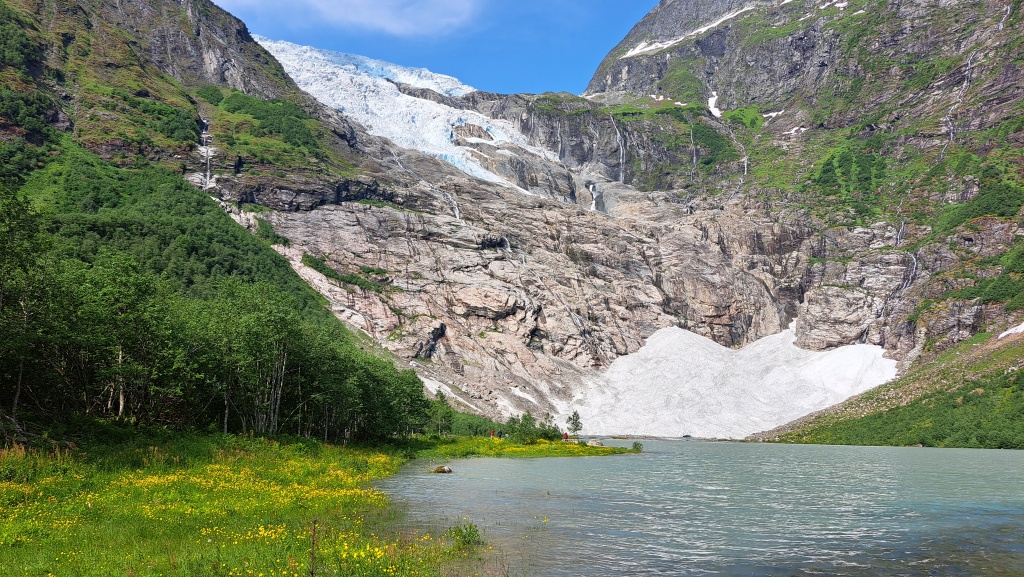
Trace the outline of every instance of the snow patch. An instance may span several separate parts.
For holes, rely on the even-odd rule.
[[[1024,324],[1019,325],[1019,326],[1009,329],[1001,334],[999,335],[998,339],[1003,339],[1003,338],[1011,335],[1024,333]]]
[[[344,54],[256,36],[256,40],[277,58],[297,84],[324,104],[336,109],[365,126],[371,134],[387,138],[399,146],[420,151],[448,162],[471,176],[527,192],[483,167],[472,148],[455,145],[454,129],[469,123],[481,127],[493,138],[485,144],[496,147],[514,146],[551,161],[558,161],[554,153],[530,145],[526,137],[511,122],[493,119],[473,111],[461,110],[431,101],[403,94],[392,81],[399,82],[453,96],[463,95],[475,90],[451,77],[433,73],[423,68],[408,68],[359,56]]]
[[[742,438],[753,433],[771,429],[885,383],[896,376],[896,361],[883,358],[884,348],[865,344],[847,346],[824,352],[807,351],[794,346],[795,334],[792,326],[788,330],[759,340],[741,349],[731,349],[683,329],[669,328],[656,332],[637,353],[618,358],[605,373],[576,399],[572,406],[579,411],[587,433],[601,435],[622,434],[678,437],[686,435],[711,438]]]
[[[781,111],[767,113],[763,113],[762,115],[765,119],[769,121],[773,119],[777,116],[782,114],[785,110],[779,110]]]
[[[807,131],[808,129],[802,126],[792,128],[791,130],[781,133],[784,135],[795,135]]]
[[[619,59],[627,59],[638,55],[657,52],[670,48],[683,42],[692,37],[702,34],[723,23],[738,16],[743,13],[754,9],[754,6],[748,6],[730,13],[711,23],[696,29],[684,35],[668,41],[649,43],[645,41],[641,43],[629,51]]]
[[[536,405],[538,403],[536,398],[517,387],[511,387],[510,389],[513,394],[530,402]]]
[[[722,118],[722,111],[716,107],[716,105],[718,98],[717,92],[713,91],[711,96],[708,100],[708,107],[713,116],[717,118]]]

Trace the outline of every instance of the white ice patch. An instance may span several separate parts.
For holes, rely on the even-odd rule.
[[[336,109],[365,126],[370,133],[387,138],[400,146],[420,151],[446,161],[472,176],[492,182],[515,187],[503,178],[486,169],[474,155],[473,149],[455,145],[454,128],[471,123],[485,129],[492,139],[486,143],[497,148],[506,145],[516,146],[548,160],[558,161],[554,153],[529,145],[527,138],[511,122],[493,119],[473,111],[462,110],[404,94],[389,79],[453,96],[461,95],[474,90],[451,77],[432,73],[424,69],[407,68],[371,59],[256,37],[257,41],[276,57],[299,86],[324,104]]]
[[[713,116],[717,118],[722,118],[722,111],[716,107],[718,96],[716,91],[714,91],[711,96],[708,100],[708,107]]]
[[[807,128],[801,126],[792,128],[791,130],[781,133],[784,135],[795,135],[807,131]]]
[[[1003,338],[1011,335],[1024,333],[1024,323],[1018,326],[1010,329],[1006,331],[999,335],[998,339],[1003,339]]]
[[[537,405],[537,400],[536,398],[517,387],[511,387],[510,389],[513,394],[530,402]]]
[[[669,41],[649,43],[645,41],[641,43],[629,51],[619,59],[625,59],[639,55],[649,53],[653,53],[670,48],[683,42],[690,38],[704,33],[731,19],[736,17],[743,13],[754,9],[754,6],[748,6],[730,13],[711,23],[696,29],[684,35]]]
[[[885,383],[896,376],[896,361],[883,358],[884,348],[868,345],[851,345],[824,352],[807,351],[794,346],[795,335],[793,328],[759,340],[739,350],[727,348],[699,335],[677,328],[667,328],[655,333],[639,351],[616,360],[599,381],[594,383],[575,400],[572,408],[579,411],[586,433],[601,435],[621,434],[675,437],[742,438],[753,433],[771,429]]]
[[[763,113],[762,115],[765,119],[769,121],[773,119],[784,112],[784,110],[780,110],[780,111],[768,113]]]
[[[375,78],[392,80],[420,88],[425,88],[449,96],[461,96],[475,91],[476,89],[463,83],[456,78],[432,72],[428,69],[407,67],[362,56],[317,49],[298,45],[283,41],[274,41],[261,36],[253,37],[269,51],[296,51],[306,54],[322,62],[328,62],[351,71],[355,74]]]
[[[470,408],[475,410],[475,407],[461,398],[447,385],[438,381],[425,377],[421,377],[425,387],[430,394],[435,397],[438,391],[442,391],[448,399],[454,399],[460,403]]]

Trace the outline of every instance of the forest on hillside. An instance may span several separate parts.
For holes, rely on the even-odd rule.
[[[326,311],[318,296],[293,273],[285,259],[236,224],[209,198],[177,174],[142,161],[125,169],[103,161],[42,121],[52,104],[43,94],[0,92],[0,114],[20,129],[21,137],[3,142],[0,152],[0,345],[0,429],[4,437],[24,440],[80,417],[112,418],[128,422],[214,428],[223,431],[262,434],[290,433],[333,441],[392,438],[424,427],[430,405],[415,374],[361,350],[358,339]]]
[[[191,150],[200,135],[197,110],[172,103],[194,102],[179,85],[125,59],[116,87],[105,84],[95,66],[54,68],[49,49],[56,40],[27,18],[0,1],[0,434],[6,441],[25,442],[70,430],[82,419],[111,419],[122,423],[207,429],[264,435],[291,434],[331,441],[390,439],[427,427],[434,401],[426,400],[419,377],[363,350],[358,339],[325,309],[322,299],[293,272],[286,260],[269,247],[274,238],[257,238],[233,222],[210,197],[186,182],[179,172],[151,162],[144,152],[160,143],[175,150]],[[108,163],[80,144],[86,133],[59,95],[68,73],[85,74],[74,82],[83,110],[103,111],[78,116],[111,120],[103,130],[120,139],[135,156]],[[259,114],[265,129],[306,145],[310,137],[297,119],[296,106],[233,95],[232,108]],[[153,98],[152,89],[127,92],[123,84],[139,83],[164,89],[164,99]],[[66,56],[90,59],[98,54],[83,48]]]

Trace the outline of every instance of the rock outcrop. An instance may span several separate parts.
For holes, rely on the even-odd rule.
[[[796,345],[814,351],[861,343],[881,346],[905,368],[928,349],[936,352],[981,330],[995,309],[978,299],[948,296],[1004,269],[964,270],[966,259],[996,259],[1022,235],[1021,223],[1005,216],[947,228],[936,216],[938,203],[970,203],[984,196],[993,179],[964,154],[986,154],[968,135],[1011,121],[1022,96],[1019,66],[1001,58],[1021,20],[983,6],[957,21],[953,8],[921,0],[869,10],[857,3],[664,1],[604,60],[584,98],[563,94],[501,95],[482,92],[446,93],[393,80],[382,88],[394,97],[429,103],[470,119],[450,124],[444,144],[469,156],[452,164],[349,128],[346,140],[367,160],[358,176],[335,183],[291,176],[250,178],[242,171],[217,180],[226,199],[275,208],[263,217],[292,244],[282,250],[302,275],[328,297],[336,311],[463,402],[494,415],[526,410],[556,414],[588,380],[662,328],[676,326],[737,348],[795,325]],[[363,275],[374,289],[329,280],[301,262],[308,253],[347,275]],[[929,162],[949,167],[944,178],[924,175]],[[917,55],[930,64],[909,64],[903,53]],[[957,169],[944,159],[958,148]]]

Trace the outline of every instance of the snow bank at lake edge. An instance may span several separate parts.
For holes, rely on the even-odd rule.
[[[889,381],[896,376],[896,361],[883,358],[884,348],[870,345],[853,345],[822,352],[804,350],[794,346],[795,335],[793,329],[763,338],[741,349],[730,349],[691,332],[676,328],[657,331],[638,352],[620,358],[569,405],[566,411],[579,410],[587,434],[622,434],[669,437],[743,438],[753,433],[774,428],[815,411],[820,410]]]

